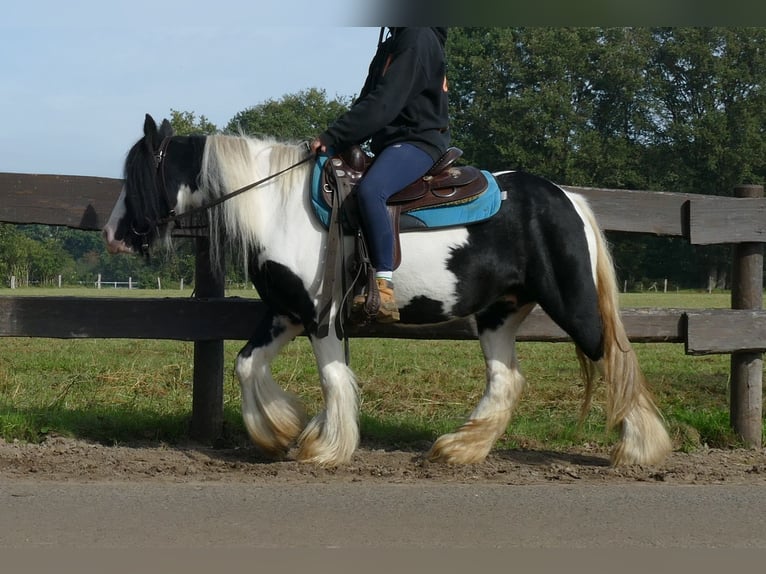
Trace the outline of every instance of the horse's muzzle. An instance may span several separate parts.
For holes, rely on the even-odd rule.
[[[113,231],[108,227],[103,229],[103,235],[108,253],[112,254],[125,253],[133,253],[133,249],[122,240],[117,240],[114,236]]]

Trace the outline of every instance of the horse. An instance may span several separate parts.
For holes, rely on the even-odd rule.
[[[167,119],[159,125],[146,113],[142,137],[130,148],[125,161],[123,187],[103,232],[108,251],[147,255],[157,239],[167,239],[179,215],[206,208],[210,230],[212,264],[217,266],[230,248],[237,253],[268,310],[254,326],[252,336],[236,356],[235,373],[240,385],[242,417],[251,441],[266,453],[330,467],[348,463],[359,445],[360,390],[345,357],[343,337],[334,329],[319,337],[316,320],[325,276],[323,269],[329,234],[312,209],[310,194],[312,167],[306,144],[242,135],[175,135]],[[517,361],[516,333],[536,304],[573,340],[584,383],[583,413],[589,404],[594,383],[601,378],[606,386],[607,427],[620,431],[610,454],[611,465],[653,465],[661,463],[673,448],[662,416],[652,397],[619,314],[617,281],[608,244],[586,199],[536,175],[521,171],[503,171],[492,174],[506,195],[498,212],[482,222],[401,234],[401,262],[394,277],[402,324],[426,324],[473,316],[486,366],[485,392],[459,429],[436,438],[425,457],[453,465],[484,462],[498,438],[506,431],[526,383]],[[274,379],[270,365],[281,349],[302,333],[309,338],[317,364],[323,399],[322,409],[310,419],[300,398],[284,390]],[[341,310],[337,300],[329,311],[334,318]],[[232,196],[257,180],[258,186]]]

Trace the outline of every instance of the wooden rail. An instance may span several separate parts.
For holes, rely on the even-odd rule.
[[[731,354],[732,360],[731,418],[734,429],[750,446],[762,446],[762,354],[766,349],[766,312],[762,311],[763,243],[766,239],[766,204],[762,186],[739,186],[734,197],[704,196],[695,194],[588,188],[565,186],[588,198],[604,230],[682,237],[694,244],[734,244],[732,309],[625,309],[621,311],[630,339],[635,342],[664,342],[684,344],[687,354]],[[0,336],[70,338],[118,338],[193,340],[195,344],[192,432],[200,439],[214,440],[221,432],[223,405],[223,340],[246,340],[264,305],[256,300],[224,297],[223,282],[208,269],[207,238],[197,237],[196,297],[136,299],[91,297],[0,297]],[[1,222],[58,225],[93,231],[101,230],[121,189],[121,180],[106,178],[0,173],[0,218]],[[378,325],[348,330],[354,337],[389,337],[415,339],[475,339],[477,330],[471,319],[426,326]],[[523,324],[519,341],[569,341],[568,336],[537,308]]]
[[[161,339],[189,341],[246,340],[252,335],[252,326],[265,311],[260,300],[231,297],[209,298],[137,298],[33,296],[0,296],[0,337]],[[683,343],[688,355],[727,354],[737,351],[761,351],[766,349],[766,311],[716,309],[712,310],[627,308],[620,311],[631,341],[650,343]],[[476,326],[472,318],[430,325],[372,325],[365,327],[349,327],[348,333],[353,337],[443,340],[469,340],[477,338]],[[537,307],[524,322],[517,338],[521,341],[565,342],[571,339]]]

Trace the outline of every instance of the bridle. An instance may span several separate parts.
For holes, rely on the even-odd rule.
[[[142,250],[148,249],[149,245],[148,239],[151,233],[161,226],[170,221],[170,217],[174,218],[177,217],[174,209],[172,209],[165,184],[164,169],[164,160],[167,154],[167,150],[172,136],[168,136],[163,138],[157,150],[152,153],[154,166],[153,179],[155,190],[161,193],[168,209],[169,216],[153,221],[146,217],[146,231],[141,231],[137,230],[134,223],[131,223],[131,232],[138,237],[142,238],[143,242],[141,246]]]
[[[171,202],[165,182],[165,162],[170,141],[173,136],[166,136],[161,142],[158,148],[153,154],[155,188],[162,196],[168,209],[168,215],[152,222],[147,219],[147,231],[137,231],[132,224],[131,229],[136,236],[144,238],[143,248],[148,248],[147,238],[153,230],[170,223],[175,223],[177,227],[181,227],[180,222],[184,219],[193,217],[227,201],[243,193],[280,176],[315,158],[315,154],[308,150],[308,142],[303,142],[309,152],[307,156],[283,169],[257,181],[248,184],[215,199],[206,204],[179,214],[171,206]]]

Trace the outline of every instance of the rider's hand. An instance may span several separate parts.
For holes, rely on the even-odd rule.
[[[326,147],[321,141],[318,137],[312,140],[309,145],[310,151],[315,154],[321,152],[323,153],[327,151]]]

